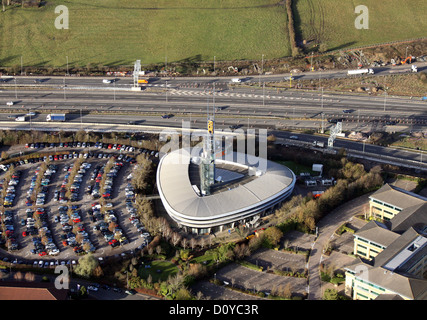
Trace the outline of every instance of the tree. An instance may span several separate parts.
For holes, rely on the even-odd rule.
[[[31,282],[35,281],[35,277],[34,273],[30,272],[26,272],[24,278],[26,281]]]
[[[278,227],[274,226],[273,227],[267,228],[264,233],[264,235],[273,246],[276,246],[279,242],[283,235],[283,233]]]
[[[174,232],[172,235],[172,236],[171,240],[173,245],[176,246],[177,246],[177,244],[181,241],[181,237],[179,233]]]
[[[74,270],[76,274],[88,278],[93,275],[94,270],[99,266],[99,262],[98,261],[92,254],[89,254],[82,257],[78,260],[78,264]]]
[[[326,289],[324,293],[323,300],[339,300],[339,295],[337,290],[335,289]]]

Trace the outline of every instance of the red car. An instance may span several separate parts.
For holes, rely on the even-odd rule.
[[[44,252],[40,252],[39,255],[39,256],[43,256],[47,255],[47,253],[43,251]]]
[[[23,231],[22,234],[23,237],[26,237],[28,235],[27,231]]]

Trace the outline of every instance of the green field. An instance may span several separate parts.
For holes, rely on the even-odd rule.
[[[90,1],[72,0],[49,0],[44,7],[34,8],[6,7],[6,12],[0,12],[0,67],[20,67],[22,61],[24,66],[56,67],[65,68],[68,55],[69,67],[103,66],[131,66],[137,58],[144,64],[159,64],[183,61],[213,61],[215,55],[217,61],[238,60],[261,60],[262,54],[266,60],[291,55],[286,9],[282,0],[220,0],[216,1],[200,0],[154,0],[150,1],[120,0],[94,0]],[[292,0],[297,38],[325,43],[328,50],[354,47],[427,36],[427,26],[425,16],[427,5],[425,0],[400,1],[394,0],[387,1],[367,0],[360,3],[351,0]],[[369,8],[369,30],[357,30],[353,24],[357,16],[354,9],[359,3]],[[55,7],[64,4],[69,10],[69,30],[57,30],[54,24],[57,17]]]
[[[222,0],[218,1],[190,0],[161,1],[101,0],[82,1],[76,0],[62,1],[47,1],[46,6],[39,8],[7,8],[6,12],[0,14],[0,66],[20,66],[22,56],[24,66],[42,66],[65,67],[67,55],[71,66],[85,67],[89,62],[93,65],[132,65],[135,60],[140,59],[143,64],[173,62],[184,60],[205,61],[213,61],[215,55],[217,60],[251,59],[261,60],[262,53],[266,59],[291,55],[288,38],[286,10],[283,5],[277,5],[278,0]],[[69,10],[69,30],[57,30],[54,24],[58,15],[54,13],[56,5],[66,5]]]
[[[333,0],[296,0],[293,8],[297,25],[297,31],[302,39],[313,40],[326,43],[328,50],[348,48],[408,39],[427,37],[427,24],[425,16],[427,9],[427,1],[423,0],[400,1],[394,0],[383,1],[373,0],[356,1],[350,0],[343,0],[339,1]],[[357,5],[364,5],[368,8],[369,16],[369,29],[356,29],[354,24],[356,17],[360,15],[354,12]]]
[[[168,277],[173,276],[177,273],[178,273],[178,269],[176,265],[168,261],[154,261],[149,264],[152,268],[148,268],[140,267],[139,272],[139,276],[144,279],[147,279],[150,274],[152,277],[153,282],[164,281],[168,279]]]

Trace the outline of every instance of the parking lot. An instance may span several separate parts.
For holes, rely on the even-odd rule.
[[[14,163],[13,175],[7,166],[1,166],[0,178],[2,191],[2,202],[4,209],[1,213],[1,248],[2,260],[42,267],[51,267],[61,264],[75,264],[80,255],[91,252],[102,261],[112,255],[123,255],[142,248],[151,241],[151,237],[139,220],[134,207],[134,195],[131,180],[136,155],[142,153],[155,160],[156,152],[149,150],[136,150],[130,147],[110,144],[90,144],[76,143],[71,145],[61,144],[51,145],[43,144],[26,145],[23,150],[35,149],[39,152],[47,151],[52,154]]]
[[[297,278],[277,275],[270,273],[257,271],[237,264],[231,263],[218,271],[216,274],[216,278],[221,281],[224,281],[237,287],[256,292],[261,291],[267,294],[271,293],[273,288],[284,287],[288,285],[290,286],[294,295],[304,295],[307,288],[307,280],[304,278]]]

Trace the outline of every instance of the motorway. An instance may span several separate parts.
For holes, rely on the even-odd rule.
[[[416,99],[383,95],[379,96],[372,96],[364,94],[342,93],[266,88],[262,86],[245,86],[244,83],[260,83],[283,80],[283,75],[263,75],[243,78],[243,85],[230,85],[230,77],[202,78],[154,78],[142,91],[131,91],[132,77],[118,78],[110,84],[104,84],[100,77],[56,77],[44,78],[26,77],[4,78],[0,85],[0,106],[4,106],[0,112],[0,124],[3,129],[18,129],[57,128],[58,124],[47,124],[44,119],[47,112],[68,112],[68,122],[60,125],[65,129],[118,130],[141,131],[155,127],[158,133],[160,128],[169,127],[181,128],[183,121],[189,121],[192,128],[206,128],[206,114],[208,110],[215,110],[216,128],[227,128],[231,125],[237,125],[243,128],[267,128],[279,138],[290,135],[280,130],[301,129],[329,129],[333,124],[327,121],[333,119],[343,119],[343,131],[359,131],[369,134],[376,131],[424,131],[427,124],[427,109],[426,102]],[[385,154],[422,163],[422,153],[387,148],[337,139],[335,146],[373,154]],[[298,79],[320,79],[346,77],[346,71],[337,71],[301,73],[293,76]],[[409,73],[410,65],[374,68],[376,74],[371,77],[401,73]],[[37,113],[28,122],[14,122],[14,117],[30,111]],[[417,63],[419,72],[427,69],[427,63]],[[313,136],[299,135],[301,140],[313,141]],[[170,119],[162,119],[163,114],[172,114]],[[5,106],[8,101],[14,101],[14,106]],[[34,79],[42,80],[36,85]],[[326,141],[325,137],[317,139]]]
[[[188,120],[205,118],[207,109],[215,105],[216,113],[216,119],[224,120],[224,124],[233,123],[237,119],[245,123],[250,119],[266,121],[265,125],[271,127],[277,126],[282,127],[297,126],[295,120],[304,120],[306,128],[319,128],[322,120],[342,118],[346,120],[345,124],[366,123],[371,123],[376,120],[388,121],[393,120],[404,124],[410,130],[422,130],[427,123],[426,105],[423,101],[400,97],[373,97],[365,95],[328,93],[322,95],[319,91],[265,90],[242,88],[236,89],[232,88],[213,93],[206,90],[197,89],[187,90],[175,88],[155,92],[147,90],[142,92],[101,90],[97,89],[87,90],[37,90],[21,89],[17,91],[11,90],[0,90],[0,105],[4,105],[3,112],[51,112],[71,112],[76,114],[100,111],[135,116],[137,121],[148,121],[147,117],[154,116],[161,120],[160,115],[167,113],[176,115],[175,122],[180,116]],[[7,101],[13,101],[15,106],[6,106]],[[342,112],[349,109],[348,113]],[[172,121],[166,121],[166,125]]]
[[[129,88],[133,83],[133,77],[104,77],[116,81],[110,84],[103,84],[100,77],[78,77],[68,76],[60,77],[56,76],[52,77],[37,77],[33,76],[29,77],[22,76],[17,76],[16,81],[17,85],[26,84],[30,84],[34,85],[34,80],[39,79],[42,81],[36,85],[43,86],[63,86],[65,81],[65,85],[80,86],[95,86],[125,88]],[[231,76],[205,77],[178,77],[174,78],[168,77],[151,78],[149,83],[163,86],[167,83],[173,86],[179,85],[206,84],[218,83],[219,85],[230,82]],[[331,71],[318,71],[298,73],[293,73],[292,76],[295,80],[306,80],[343,78],[348,76],[346,70],[335,70]],[[270,75],[270,74],[247,76],[237,76],[245,83],[256,83],[282,81],[285,77],[289,77],[291,73],[284,74]],[[390,66],[374,67],[375,76],[391,75],[395,74],[410,73],[411,65]],[[427,62],[415,62],[418,68],[418,72],[427,70]],[[2,77],[9,83],[14,83],[13,79]]]
[[[343,118],[351,122],[370,122],[375,119],[387,121],[394,120],[405,124],[410,131],[421,130],[427,124],[426,103],[420,100],[409,97],[397,97],[386,95],[371,96],[366,94],[340,93],[265,87],[260,83],[282,81],[287,75],[263,75],[251,77],[240,77],[242,84],[230,84],[230,77],[166,78],[151,78],[149,84],[144,86],[141,91],[130,91],[133,81],[132,77],[112,78],[113,82],[108,84],[102,82],[102,77],[30,77],[20,76],[8,78],[2,77],[0,84],[0,105],[4,111],[21,109],[41,112],[64,111],[106,111],[118,113],[130,113],[145,116],[170,113],[188,117],[205,117],[207,107],[216,106],[216,116],[225,120],[244,118],[264,119],[267,126],[272,127],[277,120],[304,119],[308,128],[319,128],[319,121],[334,118]],[[324,79],[346,77],[346,70],[339,71],[309,72],[292,76],[296,79]],[[409,73],[410,65],[374,68],[376,73],[371,77],[401,73]],[[419,71],[427,69],[427,63],[417,63]],[[297,126],[294,120],[278,127]],[[5,106],[10,101],[14,101],[14,106]],[[275,121],[270,125],[269,120]]]

